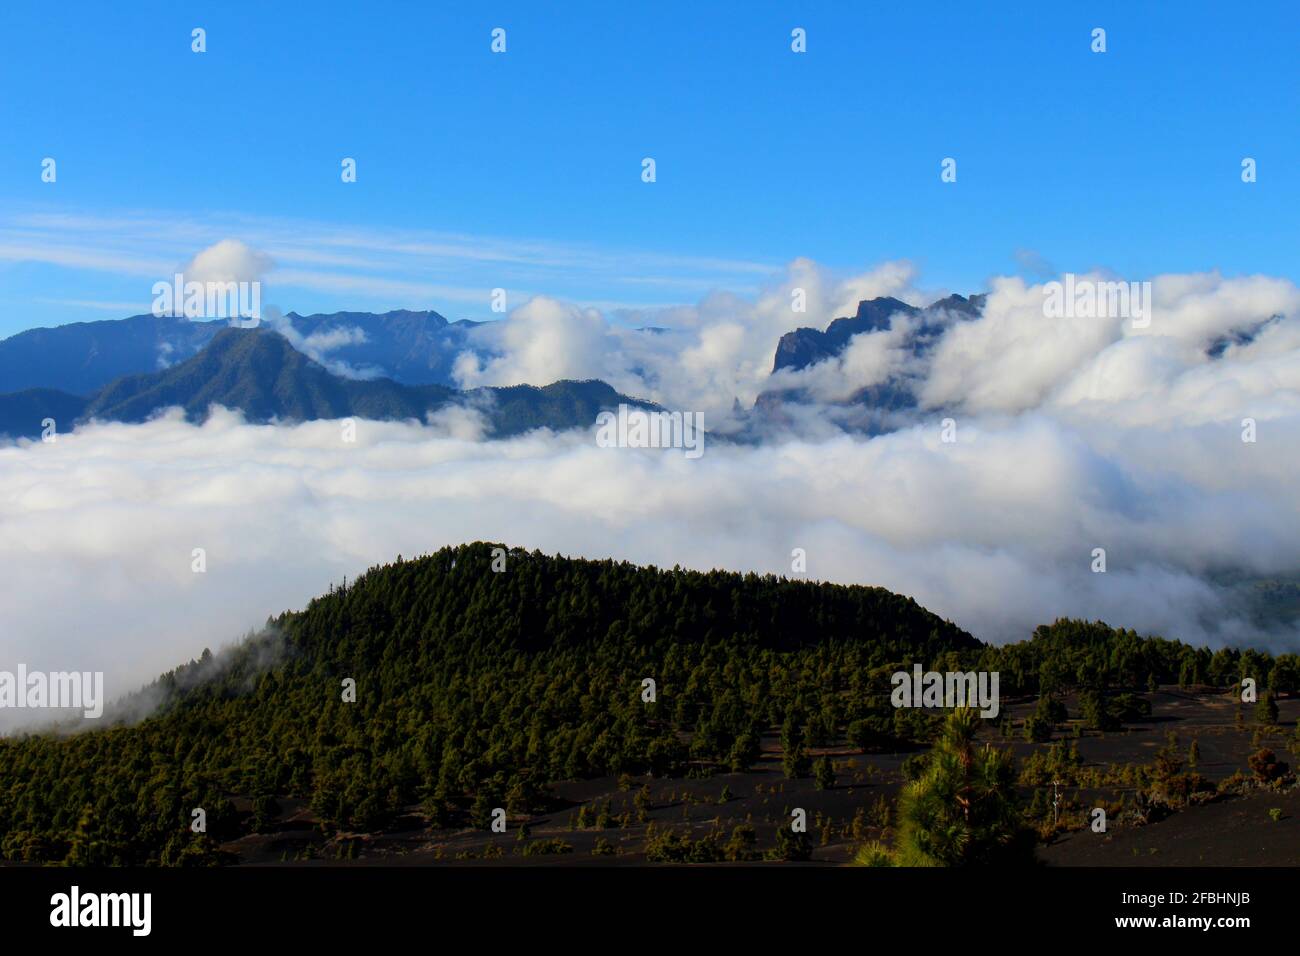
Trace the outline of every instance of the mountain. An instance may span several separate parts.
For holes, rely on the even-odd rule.
[[[440,862],[564,851],[556,842],[606,837],[628,861],[717,862],[721,856],[665,853],[662,830],[680,824],[694,846],[712,817],[749,830],[750,851],[760,838],[779,852],[793,805],[814,806],[844,828],[867,805],[882,805],[908,774],[900,755],[925,751],[943,727],[943,709],[894,703],[895,673],[998,673],[1000,702],[1031,696],[1079,711],[1096,730],[1135,724],[1150,736],[1152,686],[1209,682],[1225,690],[1250,673],[1288,695],[1300,688],[1300,658],[1245,649],[1201,649],[1092,621],[1058,620],[1016,644],[988,646],[907,598],[876,587],[561,557],[478,541],[368,570],[216,655],[208,651],[131,696],[110,701],[101,719],[0,739],[0,780],[20,782],[0,789],[0,861],[88,866],[334,860]],[[1059,769],[1080,783],[1059,739],[1023,743],[1005,786],[1039,794]],[[1022,702],[1019,726],[987,720],[979,735],[1000,748],[1044,719]],[[812,788],[809,767],[814,749],[848,785]],[[1113,753],[1125,780],[1154,780],[1130,748]],[[510,834],[500,838],[488,828],[493,808],[505,808]],[[1239,727],[1235,764],[1259,748]],[[1185,720],[1191,694],[1182,689],[1173,715],[1155,720]],[[190,830],[195,807],[205,808],[206,833]],[[1051,811],[1040,803],[1036,819],[1051,822]]]
[[[24,782],[0,789],[0,859],[105,864],[212,862],[222,858],[214,843],[271,831],[281,800],[305,808],[328,833],[374,831],[413,811],[425,813],[432,828],[475,826],[482,807],[507,806],[514,817],[547,807],[551,782],[624,773],[682,777],[690,769],[747,767],[759,760],[759,736],[789,717],[816,736],[838,737],[848,722],[868,718],[886,744],[899,727],[927,724],[920,710],[897,718],[888,703],[888,672],[901,661],[934,662],[983,652],[979,641],[908,599],[886,590],[720,571],[702,572],[560,557],[477,542],[380,567],[271,622],[260,635],[215,656],[208,653],[105,712],[102,729],[0,740],[0,779]],[[190,833],[190,810],[206,808],[207,835]],[[644,678],[656,680],[658,701],[648,706],[641,697]],[[355,704],[340,699],[344,678],[355,680]],[[151,715],[129,727],[120,719]]]
[[[53,419],[56,432],[66,431],[84,413],[87,403],[86,398],[50,389],[34,388],[10,394],[0,395],[0,436],[18,436],[39,438],[44,430],[43,421]]]
[[[125,319],[85,322],[25,331],[0,341],[0,393],[42,387],[87,397],[122,376],[155,372],[194,356],[231,324],[226,320],[196,321],[174,316],[137,315]],[[292,312],[276,323],[263,323],[284,332],[301,349],[351,377],[387,377],[406,385],[452,384],[451,368],[456,356],[464,350],[476,351],[468,333],[481,323],[466,321],[452,323],[436,312],[397,310],[379,314],[348,312],[302,316]]]
[[[159,409],[179,405],[190,420],[201,420],[213,404],[243,411],[250,421],[263,422],[273,419],[297,421],[354,416],[379,419],[422,418],[425,412],[448,402],[455,392],[442,386],[406,387],[387,379],[349,380],[333,374],[292,347],[282,335],[265,329],[226,328],[220,331],[206,348],[190,359],[160,372],[127,376],[109,384],[90,401],[84,413],[87,418],[131,422],[144,421]]]
[[[224,326],[204,349],[188,359],[162,371],[120,377],[88,399],[44,388],[0,396],[0,434],[38,437],[44,417],[55,418],[59,431],[67,431],[76,422],[94,420],[139,423],[165,408],[180,407],[190,421],[202,421],[213,404],[239,410],[251,422],[291,422],[352,417],[376,420],[424,420],[429,413],[460,404],[479,410],[488,422],[488,437],[509,437],[541,426],[557,430],[593,425],[599,412],[623,403],[648,409],[655,406],[620,394],[600,381],[561,381],[542,387],[524,385],[460,391],[439,385],[406,386],[385,378],[351,379],[336,375],[294,348],[284,336],[268,328],[242,329]]]
[[[966,319],[976,317],[982,308],[985,296],[977,295],[968,298],[958,295],[951,295],[922,309],[912,306],[892,297],[883,297],[860,301],[855,316],[838,318],[832,321],[825,331],[804,327],[785,334],[779,340],[774,360],[773,374],[783,369],[798,370],[840,354],[854,335],[890,330],[894,316],[901,315],[910,318],[921,315],[924,321],[917,333],[918,341],[926,341],[941,329],[943,316],[955,314]]]
[[[436,312],[396,310],[381,314],[349,312],[303,316],[290,312],[284,319],[303,340],[302,347],[329,366],[342,365],[356,374],[382,376],[407,385],[454,384],[452,369],[456,356],[465,351],[480,352],[469,333],[483,323],[466,320],[451,322]],[[318,354],[313,345],[322,346]]]
[[[825,418],[851,431],[878,434],[897,428],[917,406],[916,372],[936,342],[952,323],[979,317],[986,297],[982,295],[964,296],[952,295],[919,309],[890,296],[861,301],[854,316],[834,319],[825,330],[803,327],[783,335],[777,344],[770,381],[755,403],[756,418],[764,427],[792,422],[799,415],[796,406],[819,404]],[[905,319],[908,329],[897,346],[908,360],[884,380],[867,384],[839,402],[816,402],[809,392],[805,373],[819,364],[840,357],[855,336],[891,331],[897,318]]]
[[[33,388],[48,388],[86,397],[123,375],[153,371],[194,354],[230,323],[224,320],[197,322],[171,316],[137,315],[125,319],[75,323],[49,328],[30,329],[0,341],[0,392],[15,392]]]

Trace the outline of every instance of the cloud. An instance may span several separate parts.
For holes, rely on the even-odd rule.
[[[906,262],[888,262],[862,273],[844,277],[801,257],[790,262],[780,279],[751,299],[729,292],[713,292],[695,305],[621,312],[617,319],[597,310],[540,296],[519,306],[502,321],[481,326],[469,338],[477,353],[491,353],[489,360],[475,354],[462,355],[454,371],[460,386],[542,384],[561,378],[600,378],[624,393],[676,408],[704,413],[709,427],[728,430],[736,401],[748,408],[768,385],[777,342],[783,334],[802,326],[824,327],[837,316],[854,313],[859,296],[895,295],[907,301],[930,301],[912,285],[915,269]],[[871,365],[867,345],[862,356],[851,357],[853,364]]]
[[[496,354],[484,362],[472,352],[461,353],[454,367],[458,382],[464,389],[487,385],[544,384],[565,379],[594,378],[619,366],[620,338],[597,310],[568,304],[546,297],[536,297],[513,311],[506,320],[481,327],[473,335],[479,347]]]
[[[1148,323],[1144,327],[1119,316],[1049,318],[1044,312],[1045,285],[1027,285],[1019,278],[994,279],[981,318],[952,324],[936,346],[919,395],[923,406],[972,413],[1020,413],[1043,408],[1071,417],[1086,415],[1109,420],[1190,423],[1284,413],[1300,407],[1300,290],[1289,281],[1261,276],[1225,278],[1217,273],[1156,276],[1152,281]],[[1231,346],[1219,359],[1207,353],[1218,337],[1243,332],[1257,333],[1253,341]],[[1109,281],[1112,277],[1092,272],[1078,281]]]
[[[260,282],[274,264],[271,257],[236,239],[223,239],[197,253],[181,270],[187,281],[208,282]]]
[[[907,594],[988,641],[1026,638],[1034,626],[1062,615],[1084,616],[1208,645],[1237,641],[1296,645],[1296,631],[1260,634],[1212,577],[1224,567],[1265,575],[1300,569],[1299,412],[1273,419],[1253,446],[1242,443],[1235,428],[1064,423],[1045,413],[964,419],[955,444],[941,442],[938,427],[920,425],[872,439],[843,435],[749,446],[711,443],[698,461],[673,451],[597,448],[591,432],[538,433],[487,443],[473,409],[457,409],[426,426],[358,421],[355,444],[343,442],[340,422],[321,421],[288,427],[252,426],[221,410],[199,427],[174,414],[143,425],[98,425],[61,436],[55,444],[21,443],[0,449],[0,600],[7,612],[0,668],[103,670],[112,697],[209,648],[217,649],[281,610],[302,607],[311,597],[377,563],[479,538],[569,554],[660,564],[789,574],[791,548],[806,548],[811,577],[879,585]],[[1106,548],[1108,573],[1091,573],[1091,552]],[[191,572],[192,550],[206,551],[207,573]]]
[[[541,431],[507,441],[486,441],[482,407],[445,408],[424,424],[359,422],[356,443],[343,442],[341,422],[255,427],[222,410],[198,427],[173,414],[143,425],[96,424],[48,444],[23,442],[0,449],[0,601],[7,613],[0,668],[105,670],[110,692],[121,693],[370,567],[449,544],[484,538],[554,552],[668,565],[789,573],[791,548],[805,548],[814,578],[884,586],[909,595],[988,641],[1015,640],[1060,615],[1079,616],[1213,646],[1233,642],[1296,649],[1297,626],[1261,631],[1226,577],[1294,575],[1300,560],[1300,290],[1283,279],[1202,274],[1154,276],[1149,326],[1117,318],[1048,318],[1043,287],[1016,277],[993,279],[982,316],[945,316],[928,352],[911,347],[912,319],[853,339],[843,355],[797,374],[810,397],[757,445],[712,441],[698,461],[673,452],[597,448],[592,433]],[[542,384],[562,378],[603,378],[620,390],[674,408],[706,412],[706,426],[730,425],[735,401],[747,409],[766,386],[780,334],[802,325],[823,328],[858,295],[888,293],[911,303],[933,301],[905,262],[846,277],[800,258],[754,297],[715,291],[695,305],[613,315],[547,296],[529,299],[499,322],[476,329],[455,370],[462,385]],[[920,404],[901,415],[897,430],[870,439],[838,428],[854,407],[837,404],[864,386],[898,379],[914,390]],[[296,344],[323,357],[365,332],[344,329]],[[940,441],[940,417],[956,418],[957,441]],[[195,547],[207,550],[207,574],[190,571]],[[1106,549],[1107,573],[1091,573],[1093,549]],[[1257,442],[1241,441],[1245,418],[1255,421]]]
[[[615,309],[659,306],[722,287],[749,291],[779,271],[774,264],[715,256],[672,255],[628,248],[602,248],[583,243],[441,232],[418,229],[369,229],[322,221],[219,213],[198,218],[175,212],[85,213],[38,207],[33,211],[0,216],[0,261],[48,263],[65,269],[113,273],[119,276],[170,277],[177,264],[203,247],[201,271],[249,278],[250,273],[268,272],[273,260],[275,293],[280,299],[331,301],[339,308],[428,308],[469,310],[469,317],[491,318],[492,289],[505,288],[516,302],[546,292],[595,307]],[[240,244],[249,252],[241,256],[226,243]]]
[[[1056,271],[1051,264],[1039,253],[1030,249],[1020,248],[1014,251],[1014,257],[1021,270],[1036,278],[1049,278],[1055,275]]]

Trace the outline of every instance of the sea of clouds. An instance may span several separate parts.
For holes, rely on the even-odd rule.
[[[1042,287],[1017,278],[994,279],[982,318],[953,322],[923,360],[900,346],[907,324],[856,338],[842,356],[794,374],[813,397],[832,403],[889,376],[905,375],[922,401],[905,428],[875,438],[843,433],[809,405],[796,424],[755,443],[712,441],[695,461],[674,450],[599,448],[590,429],[485,442],[478,412],[454,408],[425,423],[360,422],[350,443],[339,421],[256,427],[221,409],[197,426],[173,412],[144,425],[104,424],[0,449],[0,604],[5,610],[0,669],[103,670],[110,698],[212,648],[375,564],[470,540],[494,540],[531,549],[656,564],[791,574],[792,549],[805,549],[809,578],[879,585],[908,595],[987,641],[1017,640],[1058,616],[1080,616],[1199,643],[1300,648],[1296,627],[1259,631],[1220,576],[1227,571],[1268,577],[1300,571],[1300,290],[1286,280],[1209,274],[1154,277],[1150,326],[1119,319],[1045,319]],[[619,319],[549,299],[533,299],[485,331],[484,351],[463,354],[457,373],[465,387],[601,377],[625,393],[705,414],[705,424],[725,432],[767,387],[780,334],[853,312],[859,299],[888,294],[921,306],[944,290],[917,290],[911,267],[895,262],[844,281],[801,259],[778,286],[753,301],[716,293],[696,306]],[[789,309],[795,287],[808,295],[807,314]],[[1107,573],[1091,572],[1094,548],[1106,549]],[[941,441],[941,418],[954,419],[957,441]],[[194,548],[206,550],[206,573],[191,571]],[[1255,420],[1256,442],[1241,441],[1245,418]],[[1206,347],[1225,335],[1231,342],[1213,359]]]

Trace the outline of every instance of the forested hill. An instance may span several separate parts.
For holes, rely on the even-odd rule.
[[[867,710],[870,683],[891,666],[981,647],[973,637],[907,599],[879,588],[833,585],[723,572],[697,573],[504,550],[494,572],[494,545],[477,543],[381,567],[278,619],[241,645],[170,672],[129,703],[153,710],[147,719],[63,737],[39,736],[0,741],[0,853],[4,858],[101,863],[200,861],[211,856],[215,841],[256,828],[257,812],[237,811],[234,800],[264,806],[277,797],[305,797],[323,827],[374,828],[413,804],[422,804],[432,819],[456,819],[477,801],[502,801],[522,810],[545,803],[545,784],[560,779],[625,772],[683,773],[691,764],[745,765],[757,758],[759,733],[790,719],[824,737]],[[189,833],[193,807],[207,811],[208,837]],[[656,681],[656,703],[641,700],[645,678]],[[355,680],[355,702],[344,702],[344,680]]]

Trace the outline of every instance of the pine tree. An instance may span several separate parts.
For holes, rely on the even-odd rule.
[[[643,823],[647,822],[649,818],[649,812],[651,808],[651,799],[649,785],[643,785],[634,798],[634,805],[636,810],[638,823]]]
[[[801,744],[796,744],[791,750],[787,750],[783,756],[783,769],[786,779],[792,780],[806,778],[811,773],[811,760],[805,752]]]
[[[1266,726],[1274,726],[1279,720],[1279,709],[1272,691],[1266,691],[1256,706],[1256,719],[1259,724]]]
[[[814,763],[813,772],[816,788],[820,790],[829,790],[833,788],[836,777],[832,762],[828,756],[823,756]]]
[[[969,708],[958,708],[948,718],[922,777],[905,787],[900,797],[898,810],[899,828],[897,846],[900,863],[912,866],[950,866],[1032,862],[1033,834],[1023,826],[1014,791],[1015,773],[1012,753],[987,746],[977,750],[974,741],[981,722],[977,713]]]

